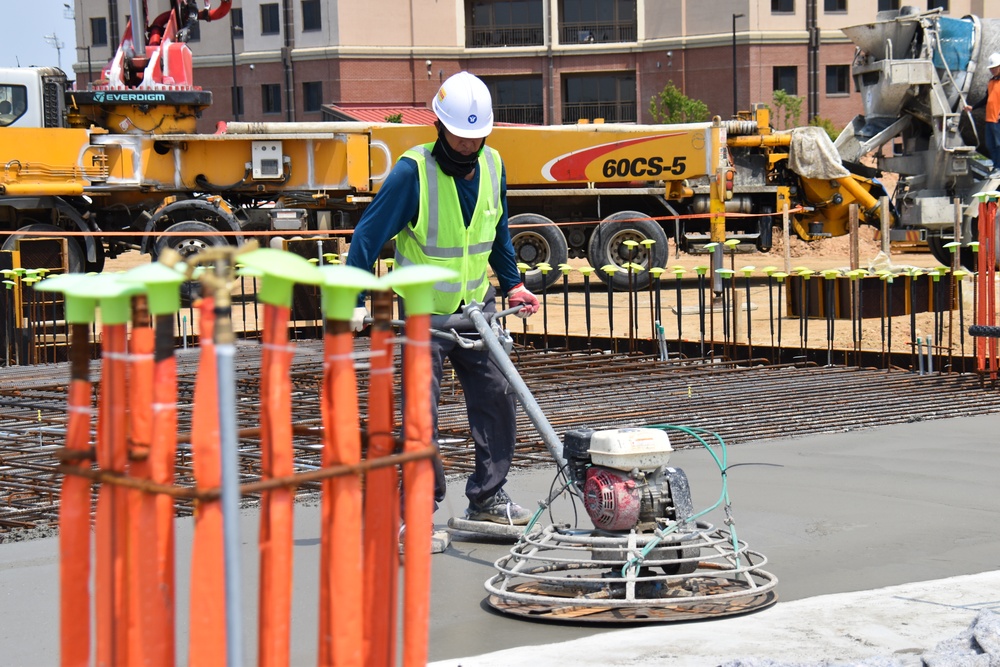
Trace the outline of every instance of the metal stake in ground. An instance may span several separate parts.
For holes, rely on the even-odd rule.
[[[778,305],[777,322],[777,340],[778,362],[780,363],[781,359],[782,339],[782,327],[783,313],[785,309],[784,301],[782,299],[782,286],[788,274],[781,272],[775,272],[773,275],[777,282],[777,301]]]
[[[608,317],[608,323],[609,339],[612,343],[613,351],[617,352],[617,345],[614,338],[613,315],[614,309],[613,286],[613,276],[619,270],[616,264],[606,264],[600,268],[608,276],[607,283]]]
[[[589,266],[578,269],[583,276],[584,284],[585,312],[585,316],[587,340],[587,348],[591,347],[591,337],[592,321],[591,304],[590,275],[596,270],[592,267]]]
[[[963,289],[964,277],[969,274],[967,271],[960,269],[953,273],[953,277],[957,284],[957,293],[959,308],[959,327],[960,347],[962,362],[962,372],[966,373],[966,367],[964,343],[964,308]]]
[[[778,267],[770,266],[766,266],[763,270],[767,278],[768,292],[769,314],[770,341],[771,349],[771,362],[774,363],[775,359],[775,334],[774,311],[774,297],[773,293],[774,279],[773,275]]]
[[[753,359],[752,327],[751,320],[751,295],[750,278],[755,268],[754,266],[746,266],[739,269],[744,273],[745,296],[746,324],[746,330],[748,350],[748,361]]]
[[[564,302],[563,306],[564,324],[564,333],[565,347],[569,349],[569,274],[573,269],[569,264],[561,263],[558,267],[563,276],[562,281]]]
[[[674,267],[673,271],[675,278],[676,306],[677,324],[677,339],[679,344],[683,337],[682,326],[682,276],[685,271],[684,267]],[[702,315],[702,333],[704,333],[704,320]],[[703,278],[699,276],[699,284],[703,283]]]
[[[542,285],[541,296],[543,323],[543,348],[549,349],[548,336],[548,320],[547,297],[547,282],[546,275],[553,269],[550,265],[544,262],[539,262],[536,267],[542,275]]]
[[[836,270],[829,269],[822,272],[824,283],[825,304],[827,331],[827,365],[832,367],[832,359],[835,331],[835,309],[834,294],[835,282],[840,273]]]
[[[705,275],[708,270],[708,266],[695,266],[698,277],[698,304],[700,327],[700,358],[705,359],[706,313],[706,294],[705,296],[706,280]]]

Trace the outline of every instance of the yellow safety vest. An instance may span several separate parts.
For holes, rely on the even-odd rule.
[[[488,261],[496,234],[496,226],[501,217],[500,181],[502,163],[498,152],[489,147],[484,147],[478,159],[479,187],[476,204],[470,224],[466,228],[454,179],[444,174],[431,154],[433,144],[425,144],[406,151],[403,156],[414,160],[418,167],[420,190],[419,212],[416,223],[408,225],[396,237],[396,266],[423,264],[441,266],[454,270],[458,275],[457,279],[435,283],[434,314],[452,314],[464,303],[474,300],[482,303],[489,286],[487,273]]]

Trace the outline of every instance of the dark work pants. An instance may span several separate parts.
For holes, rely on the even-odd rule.
[[[467,416],[475,449],[475,468],[466,485],[466,495],[472,503],[479,504],[491,497],[504,485],[513,457],[516,433],[515,399],[508,382],[495,363],[491,361],[489,350],[471,350],[462,348],[457,343],[432,335],[431,355],[432,359],[432,405],[435,443],[438,438],[438,412],[445,357],[449,360],[464,392]],[[440,458],[435,458],[435,499],[438,503],[444,498],[446,488],[444,470]],[[488,314],[496,311],[495,293],[492,286],[484,299],[483,311]],[[462,334],[476,341],[480,336],[473,330],[473,335]]]
[[[985,122],[986,148],[990,157],[994,164],[994,169],[1000,169],[1000,123],[993,123]]]

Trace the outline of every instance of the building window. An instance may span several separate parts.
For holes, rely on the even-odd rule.
[[[523,124],[544,124],[543,87],[541,75],[532,77],[487,77],[483,79],[491,93],[496,122]]]
[[[483,47],[542,45],[544,37],[542,0],[466,0],[466,46],[470,48]]]
[[[242,38],[244,25],[243,20],[243,12],[241,8],[232,8],[230,11],[231,25],[235,38]]]
[[[636,0],[560,0],[560,17],[559,38],[561,44],[570,44],[610,42],[633,42],[637,40]]]
[[[772,13],[794,13],[795,9],[795,4],[794,0],[771,0],[771,9]]]
[[[104,17],[90,18],[91,36],[91,46],[108,46],[107,19]]]
[[[827,95],[845,95],[849,94],[850,78],[850,67],[847,65],[828,65],[826,68],[826,89]]]
[[[898,10],[900,6],[899,0],[878,0],[877,11],[883,11]]]
[[[261,35],[267,35],[280,34],[280,30],[279,7],[277,3],[260,4],[261,20]]]
[[[847,11],[847,0],[824,0],[824,11],[827,13],[842,13]]]
[[[303,24],[303,32],[317,31],[322,30],[320,0],[302,0],[301,5]]]
[[[563,98],[562,123],[574,124],[582,119],[589,120],[602,119],[606,122],[636,122],[636,81],[634,73],[583,75],[566,75],[563,80]]]
[[[942,9],[945,13],[949,11],[949,4],[948,0],[928,0],[928,10],[932,10],[938,8]]]
[[[231,88],[232,96],[233,114],[234,118],[238,118],[244,114],[244,100],[243,87]]]
[[[262,108],[264,114],[275,114],[281,112],[281,88],[279,84],[263,84],[261,88],[262,92]]]
[[[303,82],[303,104],[305,112],[317,112],[321,110],[323,102],[322,82]]]
[[[791,95],[797,95],[797,66],[777,66],[773,68],[773,90],[782,90]]]

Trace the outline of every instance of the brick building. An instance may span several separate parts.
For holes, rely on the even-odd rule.
[[[841,127],[861,110],[861,101],[850,80],[850,68],[855,50],[840,28],[873,21],[878,10],[898,9],[900,0],[234,0],[231,15],[215,23],[200,23],[190,40],[197,84],[214,93],[214,103],[199,122],[201,131],[210,131],[219,120],[271,121],[317,121],[351,117],[351,107],[425,107],[443,79],[464,68],[481,76],[492,89],[499,121],[558,124],[599,117],[609,121],[650,123],[649,100],[671,82],[687,96],[705,101],[711,113],[725,118],[757,101],[770,104],[776,88],[804,98],[799,125],[816,115]],[[129,0],[75,0],[77,41],[84,54],[75,72],[79,87],[94,79],[120,42],[129,12]],[[983,0],[914,0],[904,3],[922,10],[940,7],[948,15],[1000,17],[1000,3]],[[167,9],[167,0],[147,0],[151,17]]]

